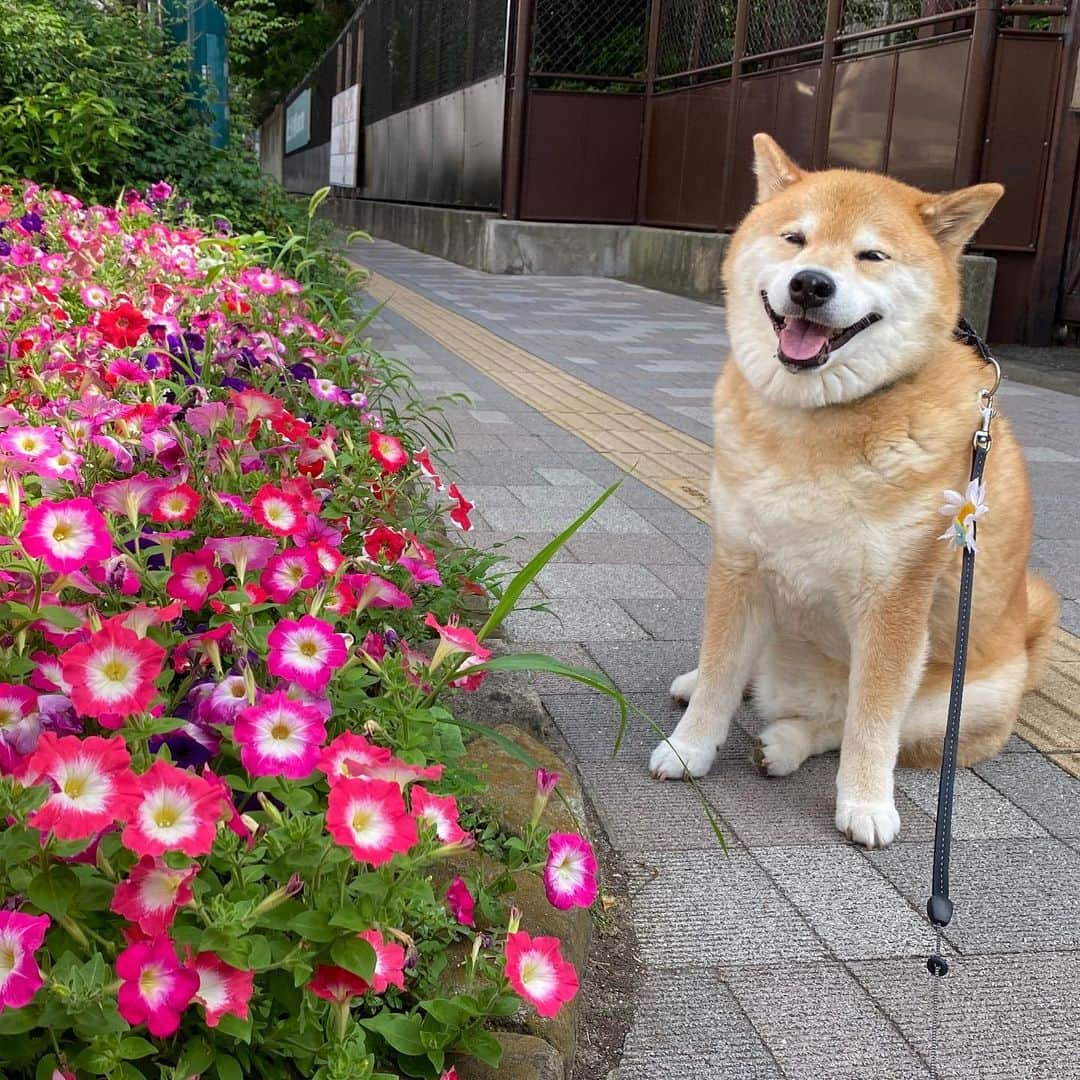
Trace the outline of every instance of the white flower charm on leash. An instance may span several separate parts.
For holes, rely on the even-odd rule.
[[[985,496],[985,483],[972,479],[963,493],[951,490],[944,491],[946,503],[939,511],[942,515],[952,518],[949,529],[938,538],[949,540],[952,546],[957,549],[966,548],[974,554],[976,550],[974,523],[990,510],[984,502]]]

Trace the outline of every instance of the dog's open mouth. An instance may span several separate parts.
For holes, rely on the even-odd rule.
[[[762,291],[761,295],[765,309],[772,322],[778,338],[777,355],[782,364],[790,371],[796,372],[812,370],[826,364],[832,350],[838,349],[863,330],[880,320],[881,316],[875,313],[868,314],[846,328],[836,327],[818,323],[804,317],[782,316],[776,313],[770,304],[766,293]]]

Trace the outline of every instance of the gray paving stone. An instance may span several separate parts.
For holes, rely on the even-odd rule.
[[[616,600],[639,598],[673,599],[675,594],[654,575],[643,567],[630,564],[586,564],[565,563],[546,567],[538,576],[537,582],[547,595],[553,597],[608,597]]]
[[[646,633],[611,599],[570,599],[560,598],[547,602],[545,611],[517,610],[511,613],[503,624],[508,641],[596,642],[644,639]]]
[[[618,713],[602,695],[591,692],[583,694],[578,686],[576,691],[545,697],[545,704],[554,721],[581,761],[611,761],[618,727]],[[618,760],[634,763],[644,771],[649,757],[659,738],[657,728],[666,733],[674,726],[681,712],[667,694],[626,693],[627,699],[647,715],[647,719],[634,712],[629,714]]]
[[[931,1080],[925,1064],[844,967],[837,964],[787,965],[723,970],[725,979],[753,1025],[789,1080],[868,1080],[886,1077],[893,1080]]]
[[[620,1065],[619,1080],[779,1080],[783,1076],[729,990],[709,969],[699,967],[676,971],[649,971],[641,988],[637,1012],[626,1041]]]
[[[795,774],[780,778],[761,777],[749,760],[727,763],[721,759],[699,783],[712,803],[730,824],[739,840],[750,847],[797,844],[840,845],[850,843],[835,827],[835,780],[838,758],[833,754],[809,759]],[[903,842],[933,839],[932,820],[900,793],[896,801],[902,824],[900,838]]]
[[[1017,805],[1055,836],[1064,839],[1080,839],[1080,781],[1038,753],[1023,754],[1004,754],[974,769],[988,783]]]
[[[599,495],[599,485],[591,478],[579,470],[571,468],[541,468],[536,470],[541,477],[553,485],[561,487],[582,487],[594,489]]]
[[[621,605],[642,628],[657,640],[670,641],[687,641],[700,645],[704,616],[704,601],[692,599],[664,600],[622,600]],[[652,569],[660,578],[663,567],[656,567]]]
[[[594,659],[617,686],[626,691],[666,692],[675,677],[696,667],[699,648],[696,643],[688,641],[664,642],[608,641],[589,642],[586,647]]]
[[[593,800],[609,837],[618,849],[631,854],[652,850],[683,851],[716,848],[720,843],[709,822],[709,815],[690,784],[666,784],[653,780],[644,762],[629,763],[623,754],[618,761],[584,762],[580,766],[586,788]],[[729,846],[735,841],[733,835],[721,820],[716,822]]]
[[[1049,839],[961,841],[953,844],[950,879],[955,912],[945,936],[964,953],[986,953],[1072,949],[1080,947],[1080,855],[1063,843]],[[933,844],[907,843],[867,855],[916,907],[923,906],[930,890]]]
[[[957,772],[955,782],[952,827],[952,834],[955,839],[972,839],[1046,836],[1046,830],[972,771],[964,769]],[[931,770],[897,769],[895,773],[895,786],[931,817],[936,816],[939,773]]]
[[[768,877],[748,854],[737,850],[726,856],[720,850],[704,849],[691,852],[655,851],[636,856],[628,868],[637,924],[650,930],[638,940],[641,957],[648,966],[677,969],[702,964],[746,965],[826,959],[827,951],[795,908],[774,890]]]
[[[879,874],[861,852],[852,846],[824,846],[772,847],[753,849],[754,856],[836,956],[843,960],[925,955],[932,940],[932,932],[924,916],[916,912],[899,892]]]
[[[581,645],[565,642],[547,642],[515,641],[513,647],[516,653],[540,654],[572,667],[580,669],[603,676],[601,671]],[[546,704],[553,697],[565,695],[583,695],[583,685],[566,677],[552,674],[532,673],[529,677],[534,687]],[[597,694],[597,699],[602,702],[608,701],[603,695]]]
[[[695,562],[679,565],[668,565],[652,567],[654,573],[669,586],[677,596],[695,600],[704,600],[706,594],[707,568],[701,563]]]
[[[526,564],[554,538],[554,533],[521,533],[506,531],[474,530],[467,533],[454,532],[453,536],[462,538],[465,543],[483,553],[493,553],[505,559],[516,567]],[[568,561],[572,556],[564,549],[559,549],[552,557],[552,562]]]
[[[948,976],[937,981],[940,1018],[938,1052],[938,1077],[950,1080],[1080,1080],[1080,1013],[1076,1009],[1077,987],[1080,983],[1080,953],[1043,953],[1036,957],[1007,955],[960,958],[952,962]],[[875,961],[850,964],[854,975],[924,1057],[930,1054],[931,1008],[931,978],[921,963],[908,961]]]
[[[552,504],[545,507],[542,503],[533,507],[490,506],[486,509],[485,516],[494,529],[527,532],[562,532],[580,516],[587,504],[571,507]],[[646,520],[630,508],[616,505],[604,504],[581,527],[581,532],[603,532],[616,534],[631,533],[648,533],[653,531]],[[548,488],[556,492],[561,489]]]
[[[659,576],[659,571],[669,563],[684,564],[691,556],[667,538],[657,533],[620,535],[617,543],[612,543],[610,538],[601,534],[579,532],[569,539],[566,546],[577,561],[584,563],[627,563],[643,565]],[[701,572],[701,566],[697,563],[697,569]]]

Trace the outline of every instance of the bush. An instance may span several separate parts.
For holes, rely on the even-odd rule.
[[[238,140],[224,150],[212,148],[206,114],[200,108],[200,89],[191,82],[186,52],[147,16],[115,0],[0,0],[0,174],[64,188],[88,198],[111,203],[127,188],[144,188],[162,176],[183,189],[197,213],[225,217],[240,231],[263,227],[274,231],[302,216],[277,182],[261,173],[251,149]]]
[[[536,809],[524,834],[507,838],[474,800],[483,785],[463,764],[463,734],[442,699],[447,688],[475,689],[495,666],[482,643],[552,550],[512,581],[479,631],[457,620],[466,599],[487,591],[487,557],[440,541],[442,528],[468,528],[471,505],[455,485],[444,487],[417,431],[420,413],[401,409],[402,374],[366,347],[342,295],[324,295],[320,316],[301,282],[261,263],[267,238],[223,235],[163,220],[177,201],[163,185],[115,210],[35,187],[0,189],[0,615],[0,1071],[6,1077],[191,1077],[350,1080],[453,1076],[447,1055],[464,1052],[497,1064],[499,1048],[485,1023],[515,1014],[523,999],[552,1016],[578,985],[554,938],[531,938],[508,905],[515,873],[544,871],[549,900],[560,909],[593,902],[597,869],[586,841],[572,834],[548,836],[538,823],[553,778],[539,775]],[[438,884],[474,836],[498,868]],[[274,250],[305,273],[319,261],[300,232]]]

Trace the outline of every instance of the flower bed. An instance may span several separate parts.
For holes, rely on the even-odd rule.
[[[173,201],[166,184],[113,210],[32,186],[0,189],[0,569],[0,813],[8,824],[0,835],[0,1074],[13,1077],[449,1077],[451,1052],[499,1060],[488,1020],[512,1016],[524,1000],[548,1017],[576,993],[577,978],[554,937],[531,937],[513,907],[513,873],[543,871],[548,899],[559,909],[592,904],[597,868],[587,841],[573,834],[546,835],[538,820],[556,779],[540,773],[533,819],[520,836],[500,834],[478,808],[482,783],[463,763],[463,735],[439,697],[447,687],[475,689],[489,668],[482,639],[528,581],[516,580],[478,635],[454,614],[484,590],[491,559],[437,541],[443,524],[468,530],[471,504],[454,485],[445,486],[414,430],[426,417],[400,407],[402,374],[363,346],[342,294],[299,278],[327,261],[295,237],[283,246],[167,221]],[[502,867],[489,880],[432,873],[477,841]],[[469,955],[465,977],[444,978],[450,947]]]

